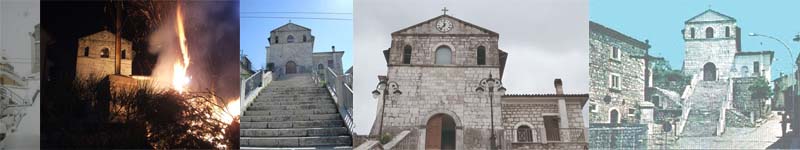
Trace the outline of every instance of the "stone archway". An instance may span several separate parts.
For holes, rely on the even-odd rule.
[[[297,73],[297,67],[295,62],[293,61],[288,61],[285,66],[286,70],[286,74],[290,74]]]
[[[610,113],[610,117],[609,118],[610,124],[615,125],[617,125],[619,120],[619,113],[616,109],[612,109]]]
[[[426,126],[425,149],[435,150],[444,149],[456,149],[456,124],[453,118],[448,115],[444,114],[437,114],[429,119]]]
[[[717,69],[715,65],[713,63],[709,62],[710,63],[706,63],[703,68],[703,80],[706,81],[715,81],[717,78]]]

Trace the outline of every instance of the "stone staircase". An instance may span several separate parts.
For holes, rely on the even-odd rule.
[[[717,129],[719,126],[720,112],[721,108],[728,97],[728,81],[699,81],[692,95],[687,99],[688,107],[692,108],[688,116],[688,121],[681,136],[703,137],[718,136]]]
[[[241,118],[241,149],[267,148],[288,149],[351,149],[352,145],[351,135],[340,116],[334,101],[325,88],[314,84],[310,74],[294,74],[285,76],[280,80],[276,80],[269,84],[248,107]]]

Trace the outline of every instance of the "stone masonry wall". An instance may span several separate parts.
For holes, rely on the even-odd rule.
[[[490,111],[489,97],[484,93],[475,93],[479,80],[487,78],[489,73],[498,76],[499,68],[475,68],[453,67],[414,67],[396,66],[389,67],[388,80],[397,82],[403,95],[389,95],[385,105],[384,132],[396,134],[404,130],[412,130],[412,132],[419,132],[418,143],[408,142],[415,145],[424,145],[424,130],[429,117],[438,114],[447,114],[455,120],[457,131],[456,141],[457,145],[461,145],[460,149],[484,149],[488,147],[490,134]],[[500,92],[493,99],[495,127],[501,130]]]
[[[331,55],[333,53],[329,52],[316,52],[312,54],[313,65],[314,69],[317,69],[320,64],[324,66],[324,67],[328,67],[328,61],[334,59]],[[335,54],[335,67],[331,68],[339,75],[343,74],[342,57],[344,54],[344,52],[338,51]]]
[[[629,110],[636,108],[636,104],[645,100],[644,95],[645,86],[644,79],[645,62],[642,58],[645,54],[646,50],[601,32],[594,31],[590,31],[590,62],[589,66],[590,78],[590,101],[594,104],[595,110],[590,112],[590,121],[595,123],[602,122],[606,123],[610,122],[609,117],[611,110],[616,109],[620,115],[620,120],[631,119],[634,118],[628,118]],[[620,76],[620,89],[611,88],[611,82],[610,77],[613,73]],[[613,59],[611,53],[614,47],[620,48],[621,56],[619,60]],[[606,102],[606,96],[610,97],[610,101]]]
[[[737,45],[735,32],[736,28],[735,22],[704,22],[702,23],[694,23],[686,24],[684,36],[685,44],[685,53],[684,66],[683,70],[686,75],[702,74],[704,65],[707,63],[713,63],[717,69],[717,79],[728,79],[731,75],[731,70],[733,66],[734,58],[737,51]],[[705,29],[708,27],[714,28],[714,38],[708,39],[705,36]],[[725,27],[731,27],[731,37],[725,37]],[[695,28],[695,38],[691,37],[690,32],[691,28]]]
[[[107,75],[114,74],[115,63],[114,63],[116,55],[114,47],[115,48],[114,34],[107,31],[103,31],[78,39],[78,46],[76,51],[77,55],[76,68],[76,78],[82,79],[90,77],[99,78],[103,78]],[[132,61],[134,57],[131,42],[123,39],[121,48],[126,52],[126,58],[121,60],[121,75],[131,76],[132,72]],[[107,48],[109,53],[107,58],[100,57],[102,50]],[[89,55],[84,57],[84,51],[87,47],[89,50]]]
[[[273,63],[274,70],[276,70],[279,75],[285,74],[286,69],[286,65],[289,61],[293,61],[297,66],[296,70],[298,73],[311,72],[311,67],[315,67],[312,60],[313,44],[314,39],[310,34],[310,30],[292,30],[290,31],[279,31],[271,32],[270,39],[270,45],[267,49],[267,63]],[[292,35],[295,39],[293,43],[287,43],[287,36]],[[303,43],[303,36],[306,36],[307,40]],[[277,36],[278,43],[274,43]]]
[[[533,126],[530,128],[544,128],[543,116],[546,114],[554,115],[558,115],[558,103],[556,98],[550,103],[521,104],[502,104],[502,113],[503,127],[506,129],[513,130],[518,123],[528,123]],[[582,108],[579,103],[575,103],[567,102],[567,112],[569,123],[568,128],[584,128],[582,113]]]

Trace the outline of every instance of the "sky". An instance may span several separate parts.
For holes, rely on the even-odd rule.
[[[509,53],[503,80],[508,94],[517,93],[555,93],[553,82],[554,78],[561,78],[564,82],[565,93],[588,93],[588,2],[584,0],[511,0],[500,3],[482,0],[439,1],[423,0],[407,1],[385,0],[357,0],[354,5],[355,53],[356,70],[354,77],[354,95],[356,132],[362,135],[368,133],[376,116],[377,100],[372,98],[371,92],[377,84],[377,76],[386,74],[387,68],[382,52],[390,47],[392,32],[399,30],[441,15],[443,7],[447,7],[449,15],[499,33],[499,48]]]
[[[351,0],[242,0],[240,2],[240,40],[242,52],[250,59],[254,70],[256,70],[266,65],[266,51],[265,47],[269,46],[267,40],[270,31],[290,22],[312,29],[311,34],[315,36],[314,47],[314,52],[330,52],[331,46],[335,46],[337,51],[345,51],[342,61],[345,70],[353,65],[353,48],[352,44],[353,34],[352,14],[353,6]],[[336,14],[325,14],[327,13],[338,13]]]
[[[684,42],[680,31],[684,28],[684,22],[710,8],[721,13],[735,18],[744,35],[741,39],[742,51],[757,51],[770,50],[774,51],[775,56],[772,67],[772,79],[776,78],[782,72],[791,74],[795,58],[791,58],[792,55],[796,57],[800,51],[800,43],[791,40],[800,32],[800,21],[797,10],[800,5],[800,1],[790,0],[757,1],[735,0],[680,0],[658,1],[624,0],[603,1],[594,0],[590,2],[590,19],[596,22],[642,41],[649,40],[651,46],[650,55],[666,57],[673,69],[681,69],[684,56]],[[756,33],[775,37],[786,43],[793,50],[791,55],[780,42],[763,37],[745,36],[749,33]]]
[[[31,40],[32,38],[29,34],[35,31],[34,26],[39,23],[40,12],[39,9],[39,1],[9,0],[2,0],[0,3],[0,53],[6,56],[9,61],[15,68],[16,73],[21,76],[25,76],[31,73],[31,67],[32,59],[31,55],[32,49]]]

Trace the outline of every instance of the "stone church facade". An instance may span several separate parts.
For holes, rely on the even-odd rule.
[[[498,48],[498,33],[445,14],[419,23],[392,33],[391,47],[383,51],[388,68],[386,76],[381,78],[383,82],[396,83],[399,93],[384,93],[384,100],[379,105],[379,111],[372,131],[374,135],[378,131],[393,136],[405,131],[410,132],[394,149],[485,149],[490,148],[493,124],[497,145],[515,147],[521,149],[541,146],[548,141],[541,139],[548,137],[543,134],[533,134],[545,132],[545,126],[557,129],[550,131],[552,137],[560,136],[559,128],[574,128],[585,129],[580,111],[588,96],[584,96],[582,102],[580,95],[565,96],[561,95],[513,95],[503,96],[502,92],[489,93],[476,91],[482,79],[493,77],[501,81],[508,54]],[[584,142],[564,147],[584,148],[586,144],[584,132],[570,134],[576,138],[563,138]],[[521,136],[525,136],[521,142],[513,135],[518,127],[524,127]],[[543,124],[544,117],[552,120],[551,124]],[[564,144],[552,144],[548,146],[560,146]],[[563,139],[549,139],[553,142]]]
[[[313,52],[315,37],[311,33],[311,29],[292,23],[288,23],[271,31],[268,39],[269,45],[266,49],[267,69],[272,70],[274,74],[280,76],[288,74],[303,73],[310,73],[321,65],[326,67],[330,66],[338,74],[342,74],[342,65],[341,58],[345,51],[336,51],[332,46],[332,52]]]
[[[105,30],[80,38],[78,41],[77,55],[76,72],[76,79],[97,78],[104,78],[108,75],[115,74],[115,58],[117,54],[115,52],[115,34],[106,30]],[[134,55],[132,48],[132,42],[122,38],[121,47],[122,49],[120,55],[121,62],[120,75],[131,76],[132,72],[132,62]]]

